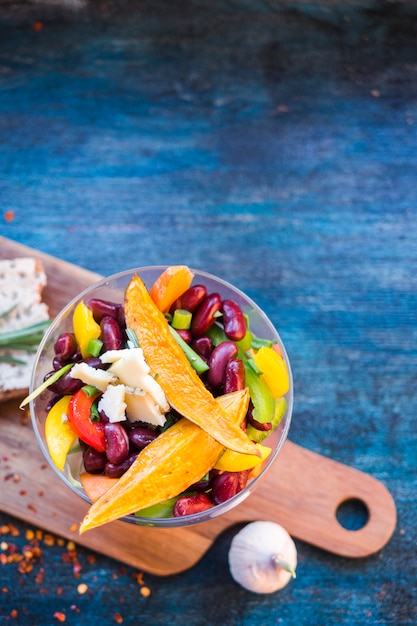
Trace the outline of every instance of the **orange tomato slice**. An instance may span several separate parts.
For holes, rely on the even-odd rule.
[[[161,312],[165,313],[168,312],[171,306],[190,286],[194,275],[187,266],[170,266],[164,270],[152,286],[149,292],[152,299]]]

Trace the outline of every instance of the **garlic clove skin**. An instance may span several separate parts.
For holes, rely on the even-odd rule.
[[[286,586],[290,580],[294,577],[297,563],[297,550],[294,542],[287,531],[277,523],[266,521],[257,521],[248,524],[236,534],[231,543],[228,557],[231,575],[235,581],[247,590],[257,593],[272,593]]]

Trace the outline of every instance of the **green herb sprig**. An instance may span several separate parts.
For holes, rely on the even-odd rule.
[[[24,360],[15,358],[2,352],[6,350],[16,350],[28,353],[34,353],[37,349],[46,329],[50,324],[52,320],[46,320],[22,329],[14,330],[0,333],[0,362],[15,364],[24,364]]]

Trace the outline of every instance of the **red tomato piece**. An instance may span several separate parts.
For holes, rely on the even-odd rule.
[[[92,422],[90,418],[91,408],[95,400],[100,394],[96,394],[90,397],[87,396],[82,389],[75,393],[71,399],[68,410],[68,420],[80,439],[99,452],[105,452],[106,446],[104,432],[104,424],[101,422]]]

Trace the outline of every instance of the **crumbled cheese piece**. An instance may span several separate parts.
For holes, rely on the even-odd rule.
[[[125,413],[127,405],[125,401],[125,386],[121,383],[116,385],[109,385],[99,401],[98,406],[98,410],[105,413],[111,423],[123,421],[127,419]]]
[[[107,352],[101,358],[102,362],[106,364],[108,358],[115,358],[112,363],[108,371],[113,373],[115,375],[126,385],[133,387],[140,387],[142,379],[149,374],[150,368],[146,362],[141,348],[134,348],[111,352],[120,354],[119,358],[112,357],[111,353]]]
[[[126,387],[125,399],[126,405],[126,414],[130,422],[141,421],[157,426],[162,426],[166,423],[166,418],[159,405],[155,401],[151,394],[147,393],[144,389],[138,389],[130,387]]]
[[[70,370],[70,376],[81,380],[86,384],[95,386],[99,390],[104,392],[109,384],[116,382],[117,378],[107,371],[93,368],[83,361],[75,364]]]

